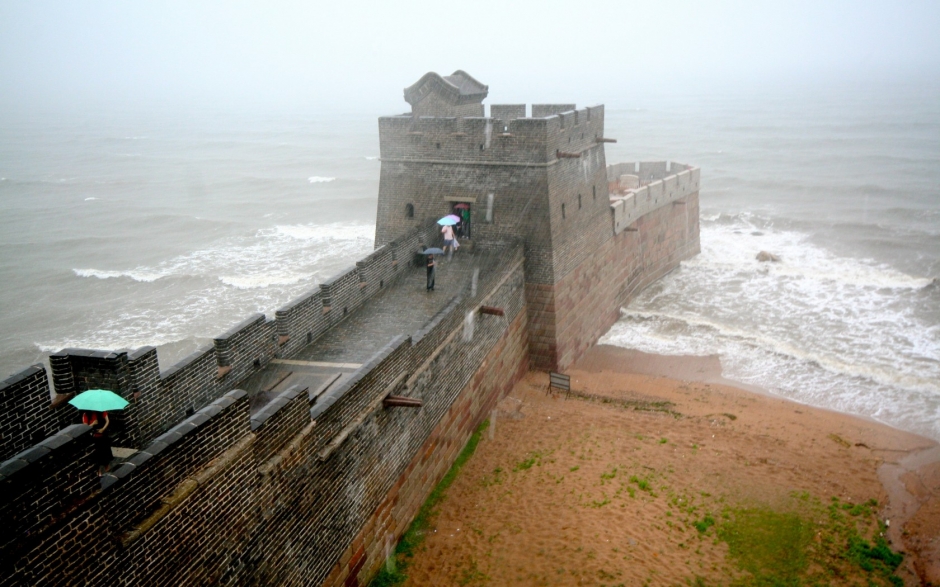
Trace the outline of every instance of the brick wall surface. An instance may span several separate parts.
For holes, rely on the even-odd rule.
[[[44,439],[58,431],[59,425],[57,415],[50,405],[50,393],[46,370],[42,365],[34,365],[0,382],[0,460],[4,460]]]
[[[132,403],[115,420],[116,444],[141,449],[117,469],[97,478],[91,460],[92,438],[70,405],[51,410],[46,372],[36,366],[0,383],[4,411],[0,481],[0,515],[7,524],[0,538],[0,585],[143,584],[365,584],[383,562],[386,536],[399,537],[477,425],[527,368],[562,369],[571,364],[619,317],[618,309],[644,288],[699,250],[698,200],[699,170],[679,163],[647,162],[607,165],[603,145],[604,107],[576,109],[574,104],[532,105],[532,118],[525,118],[525,105],[497,105],[485,119],[480,104],[472,104],[448,118],[410,115],[380,118],[381,175],[375,252],[276,312],[274,321],[257,313],[162,373],[153,347],[121,352],[68,349],[50,356],[50,372],[59,401],[91,387],[110,388]],[[250,418],[247,394],[234,388],[275,357],[291,357],[346,318],[372,296],[397,282],[423,247],[441,245],[437,220],[459,201],[471,203],[472,249],[482,251],[478,287],[461,290],[415,333],[395,337],[353,373],[311,403],[306,389],[291,387]],[[385,408],[381,400],[391,392],[423,400],[422,408]],[[506,316],[480,315],[480,305],[501,307]],[[464,323],[474,322],[474,335],[464,340]],[[620,176],[629,174],[632,190],[624,189]]]
[[[384,536],[362,534],[393,487],[399,485],[394,528],[404,527],[432,483],[416,475],[402,494],[410,465],[439,478],[476,424],[526,367],[525,306],[522,246],[518,245],[484,264],[476,294],[467,289],[412,337],[396,337],[342,385],[310,405],[306,390],[291,388],[250,419],[245,392],[227,392],[144,445],[131,459],[99,479],[90,460],[91,442],[86,425],[72,426],[0,465],[0,515],[11,522],[0,547],[0,585],[143,584],[318,584],[329,576],[364,577],[377,563]],[[153,360],[152,349],[135,355],[91,357],[125,366],[102,371],[102,379],[131,370],[126,365]],[[382,408],[381,399],[392,391],[424,400],[422,409]],[[463,340],[463,323],[468,312],[477,316],[473,339]],[[475,315],[482,304],[502,307],[506,316]],[[88,365],[73,372],[81,382],[89,379]],[[429,464],[414,460],[420,452]],[[115,380],[129,390],[133,384]]]
[[[635,224],[636,231],[624,231],[610,239],[582,263],[553,286],[538,286],[527,284],[530,307],[530,345],[532,349],[531,362],[534,368],[545,370],[565,368],[577,360],[619,317],[619,310],[648,285],[677,267],[680,261],[691,257],[700,252],[698,196],[697,192],[661,207],[640,218]]]
[[[400,538],[433,488],[448,470],[476,427],[484,420],[500,399],[506,396],[527,369],[526,313],[520,312],[498,344],[493,348],[471,380],[460,393],[438,425],[395,482],[330,573],[322,585],[366,585],[384,564],[386,539],[391,535],[392,545]]]

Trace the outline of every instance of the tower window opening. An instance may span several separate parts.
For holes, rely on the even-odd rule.
[[[580,193],[578,196],[578,208],[581,209],[582,205],[582,197]]]
[[[596,199],[596,186],[592,186],[592,196],[595,201]]]
[[[566,214],[565,205],[564,202],[561,206],[562,216],[563,220],[566,216]]]
[[[436,148],[439,149],[441,148],[441,146],[439,142],[436,143]]]
[[[409,203],[407,204],[406,205],[406,211],[405,209],[407,219],[408,218],[413,218],[414,216],[414,208],[413,204]]]

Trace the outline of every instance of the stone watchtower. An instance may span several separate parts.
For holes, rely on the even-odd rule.
[[[379,119],[381,166],[376,235],[377,248],[419,226],[456,211],[469,219],[461,243],[477,251],[515,237],[525,241],[525,268],[531,362],[535,368],[550,369],[566,366],[603,332],[576,333],[581,305],[566,308],[558,297],[560,285],[575,278],[577,271],[613,237],[604,145],[604,106],[576,109],[574,104],[532,105],[529,117],[526,105],[490,105],[490,116],[485,118],[483,102],[489,89],[461,70],[447,77],[430,72],[403,92],[413,112]],[[576,297],[589,300],[590,284],[578,283]],[[587,313],[598,309],[582,308]]]

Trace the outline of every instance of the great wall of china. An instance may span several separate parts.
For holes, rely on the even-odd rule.
[[[617,320],[620,308],[645,287],[699,251],[699,168],[667,162],[605,163],[604,106],[577,109],[571,104],[525,106],[493,104],[484,118],[487,87],[460,71],[445,77],[430,73],[404,91],[412,112],[380,119],[381,172],[375,251],[353,267],[278,310],[272,320],[258,313],[217,337],[211,345],[161,372],[152,346],[129,351],[63,350],[50,356],[48,368],[37,364],[0,383],[0,485],[4,531],[0,540],[0,585],[264,584],[365,585],[383,563],[386,543],[398,539],[479,423],[528,369],[563,369],[575,361]],[[89,428],[66,401],[75,394],[96,387],[111,389],[131,402],[117,423],[113,443],[128,450],[103,477],[96,476]],[[461,204],[470,221],[461,251],[441,267],[438,292],[427,293],[415,253],[441,241],[435,220]]]

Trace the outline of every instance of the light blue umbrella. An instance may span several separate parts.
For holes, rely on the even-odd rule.
[[[96,389],[92,389],[81,393],[67,402],[80,410],[85,411],[104,412],[109,411],[122,410],[130,403],[110,390]]]
[[[454,215],[448,215],[438,220],[436,224],[443,225],[455,225],[459,223],[460,219]]]

